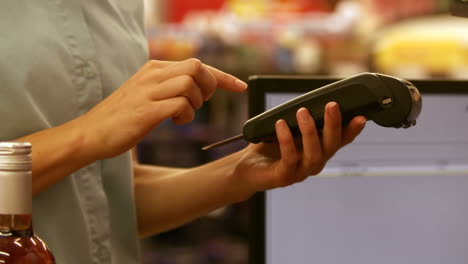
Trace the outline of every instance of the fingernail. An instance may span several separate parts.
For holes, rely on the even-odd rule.
[[[333,115],[337,112],[338,108],[338,104],[335,102],[331,102],[327,104],[327,108],[328,106],[327,110],[329,114]]]
[[[357,116],[355,117],[354,118],[356,123],[361,124],[359,125],[364,126],[366,124],[367,120],[364,116]]]
[[[362,116],[358,117],[362,120],[359,120],[360,124],[362,125],[366,124],[367,120],[364,116]]]
[[[287,126],[286,122],[284,121],[286,120],[281,119],[279,120],[277,120],[276,125],[277,128],[282,129],[286,128]]]
[[[238,79],[236,79],[235,84],[239,89],[244,90],[248,87],[247,83],[244,82]]]
[[[337,105],[337,103],[335,102],[331,102],[327,104],[329,105],[328,106],[330,110],[335,109],[336,109]]]
[[[311,118],[309,114],[307,109],[305,108],[300,108],[297,113],[298,115],[299,120],[305,122],[307,122],[311,120]]]

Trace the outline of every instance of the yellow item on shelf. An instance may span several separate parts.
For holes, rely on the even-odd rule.
[[[268,12],[268,1],[264,0],[229,0],[227,5],[227,9],[238,16],[243,18],[262,17],[266,16]]]
[[[468,69],[468,21],[444,16],[439,16],[431,18],[426,18],[413,21],[408,21],[398,25],[394,25],[381,33],[375,42],[373,51],[374,59],[373,63],[377,71],[398,75],[404,77],[450,76],[457,74],[462,70]],[[465,77],[468,78],[468,71]]]

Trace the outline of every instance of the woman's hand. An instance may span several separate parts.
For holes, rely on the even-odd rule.
[[[237,202],[244,201],[257,192],[289,185],[303,180],[320,172],[328,161],[340,148],[353,141],[364,127],[366,120],[362,116],[354,118],[346,127],[342,127],[341,114],[337,103],[330,103],[326,106],[324,128],[321,135],[317,132],[314,122],[306,109],[301,109],[297,112],[297,116],[302,138],[294,139],[285,121],[277,121],[276,128],[278,143],[270,144],[252,144],[240,151],[206,164],[188,169],[171,170],[139,165],[135,167],[135,192],[140,232],[144,235],[162,232],[183,224],[220,207]]]
[[[320,135],[316,129],[315,124],[307,109],[303,108],[297,112],[297,118],[302,137],[299,144],[293,137],[284,120],[279,120],[276,124],[276,131],[278,139],[278,143],[272,144],[251,144],[245,149],[240,161],[236,168],[235,173],[236,177],[241,177],[240,181],[247,182],[246,197],[258,191],[262,191],[285,186],[302,181],[309,176],[319,174],[328,160],[342,147],[352,142],[357,135],[361,132],[365,125],[366,120],[363,116],[356,117],[344,128],[342,128],[342,121],[339,106],[333,102],[326,105],[325,114],[325,121],[322,135]]]
[[[78,120],[86,131],[86,142],[95,153],[95,159],[108,158],[122,153],[130,149],[154,128],[166,119],[172,119],[175,124],[184,124],[192,121],[196,111],[212,96],[217,88],[238,92],[244,91],[247,85],[231,75],[225,73],[203,64],[198,59],[191,59],[180,62],[150,61],[116,91]]]

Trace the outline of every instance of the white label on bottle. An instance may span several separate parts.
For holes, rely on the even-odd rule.
[[[2,171],[0,174],[0,214],[30,214],[32,211],[32,183],[31,174],[27,172],[8,172]]]

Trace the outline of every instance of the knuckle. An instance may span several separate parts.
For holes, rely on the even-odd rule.
[[[146,62],[146,65],[151,68],[158,68],[160,64],[159,61],[155,60],[150,60]]]
[[[178,78],[180,78],[181,94],[187,97],[192,104],[195,109],[200,109],[203,104],[203,99],[200,91],[194,80],[191,76],[187,75],[183,75]]]
[[[194,83],[194,79],[189,75],[182,75],[178,78],[180,78],[180,84],[184,89],[185,90],[191,89],[193,87]]]
[[[180,96],[176,102],[178,111],[179,114],[184,112],[190,104],[188,99],[186,97],[182,96]]]
[[[177,124],[181,124],[188,123],[194,120],[195,115],[194,110],[191,105],[189,101],[186,97],[179,97],[179,100],[176,101],[176,108],[177,110],[175,114],[174,119]]]
[[[218,85],[218,83],[216,79],[214,78],[212,78],[210,84],[209,82],[209,86],[207,88],[208,91],[207,92],[208,97],[211,97],[215,92]]]
[[[203,63],[198,59],[194,58],[191,58],[187,60],[187,63],[189,63],[191,68],[191,71],[195,74],[201,71],[203,67]]]

